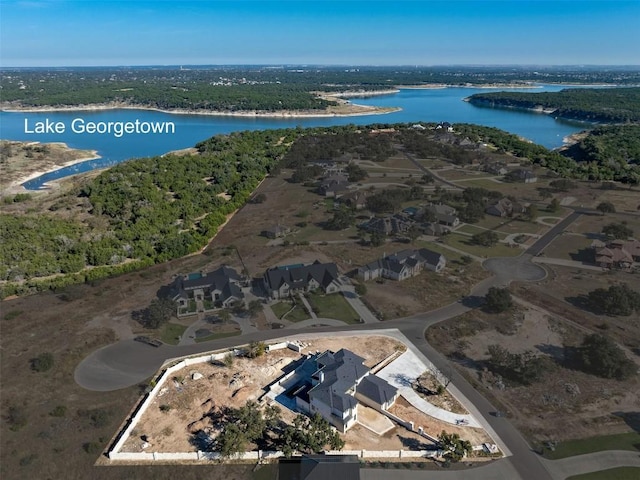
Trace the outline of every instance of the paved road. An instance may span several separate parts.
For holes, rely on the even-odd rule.
[[[530,255],[535,256],[542,252],[547,246],[573,222],[582,214],[586,212],[582,210],[574,210],[573,212],[555,225],[544,235],[531,246],[525,253]]]

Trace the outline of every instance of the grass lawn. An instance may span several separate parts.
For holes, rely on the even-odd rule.
[[[286,315],[285,320],[288,320],[292,322],[296,322],[308,319],[311,317],[309,315],[302,306],[297,305],[291,312]],[[292,304],[289,302],[279,302],[271,306],[271,309],[278,318],[281,319],[283,315],[291,310]]]
[[[636,467],[620,467],[616,468],[595,472],[567,477],[567,480],[637,480],[640,476],[640,468]]]
[[[513,218],[492,216],[493,215],[485,215],[484,219],[480,220],[475,226],[496,231],[498,233],[510,234],[513,233],[539,233],[549,228],[550,227],[533,222],[524,221]]]
[[[224,338],[240,335],[241,331],[239,330],[240,329],[229,332],[224,332],[216,333],[209,335],[205,337],[196,338],[194,342],[199,343],[214,340]]]
[[[466,177],[471,179],[458,183],[460,186],[465,188],[474,187],[484,188],[488,190],[498,191],[502,191],[510,187],[501,182],[499,183],[487,178],[479,179],[472,179],[472,177]]]
[[[453,233],[444,237],[444,243],[474,255],[487,258],[492,257],[502,257],[517,256],[524,251],[520,248],[515,248],[509,247],[503,244],[497,244],[491,247],[487,247],[471,244],[469,237]]]
[[[187,328],[186,326],[181,325],[173,323],[166,323],[160,332],[160,338],[164,343],[172,345],[178,345],[179,339]]]
[[[343,321],[350,324],[355,324],[359,323],[359,316],[340,293],[328,295],[312,294],[307,296],[312,308],[316,309],[318,317],[335,319]]]
[[[454,230],[457,232],[467,233],[472,235],[480,233],[486,232],[487,230],[471,224],[466,224]],[[502,239],[506,238],[507,234],[504,233],[498,230],[492,230]]]
[[[561,442],[557,445],[554,451],[545,451],[544,457],[552,459],[559,459],[584,454],[608,450],[619,450],[640,451],[640,434],[635,432],[621,434],[592,437],[588,438]]]
[[[576,260],[593,261],[592,255],[587,254],[589,247],[593,241],[585,236],[575,235],[558,235],[544,251],[544,256],[552,258],[557,258],[569,260]],[[581,253],[583,258],[578,258]]]

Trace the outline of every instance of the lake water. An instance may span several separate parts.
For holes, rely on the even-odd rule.
[[[355,124],[425,122],[475,123],[499,128],[516,134],[550,148],[561,147],[564,137],[585,128],[585,124],[555,120],[550,116],[534,112],[476,107],[461,100],[475,93],[494,91],[488,89],[466,88],[446,88],[442,89],[402,89],[400,93],[353,100],[355,104],[401,107],[401,111],[383,115],[315,118],[261,118],[197,115],[177,115],[147,110],[124,110],[26,113],[0,112],[0,138],[20,141],[63,142],[73,148],[97,150],[101,158],[66,167],[49,173],[25,183],[27,189],[40,189],[46,182],[99,168],[104,168],[131,158],[160,155],[169,151],[192,147],[198,142],[217,134],[248,130]],[[162,134],[126,134],[118,138],[111,134],[72,133],[70,126],[76,117],[89,122],[173,122],[176,133]],[[65,123],[66,129],[64,133],[46,133],[38,134],[25,132],[25,119],[32,131],[36,123],[46,120]],[[531,92],[556,91],[566,87],[545,85],[540,88],[522,90]]]

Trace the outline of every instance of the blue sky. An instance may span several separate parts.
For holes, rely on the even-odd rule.
[[[640,64],[640,1],[485,0],[347,1],[152,1],[83,1],[45,0],[0,1],[0,66],[35,66],[249,64],[445,65],[464,64]]]

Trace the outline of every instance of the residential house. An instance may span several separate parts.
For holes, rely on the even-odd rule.
[[[187,315],[195,313],[194,306],[196,311],[208,311],[230,307],[239,303],[244,303],[244,295],[241,288],[246,281],[232,268],[224,265],[216,270],[205,274],[201,272],[178,276],[174,281],[170,290],[170,298],[177,303],[177,316]]]
[[[392,406],[398,397],[398,390],[387,382],[370,373],[370,369],[363,364],[365,359],[346,349],[342,349],[334,353],[328,350],[321,353],[310,354],[305,361],[306,364],[315,363],[316,368],[308,381],[303,380],[299,383],[300,387],[294,389],[296,405],[298,409],[310,414],[318,413],[341,432],[345,432],[357,422],[357,407],[359,402],[363,404],[379,410],[386,410]],[[299,369],[304,370],[305,363]]]
[[[325,178],[321,181],[319,188],[319,193],[327,197],[337,197],[345,194],[348,190],[350,183],[345,175],[332,175]]]
[[[417,250],[403,250],[394,254],[376,260],[358,269],[358,276],[365,281],[380,278],[385,278],[400,281],[417,275],[425,268],[439,273],[446,265],[446,258],[441,254],[424,248]]]
[[[482,167],[483,171],[496,175],[504,175],[508,173],[508,170],[503,162],[493,162],[491,163],[485,163]]]
[[[337,204],[346,206],[353,209],[358,210],[364,209],[366,206],[367,192],[360,190],[359,190],[342,195],[339,199],[335,200]]]
[[[492,215],[500,217],[510,217],[514,215],[523,213],[527,210],[524,206],[505,197],[499,200],[488,206],[485,210],[486,213]]]
[[[284,237],[291,232],[291,228],[278,224],[263,231],[262,235],[268,238],[273,239]]]
[[[427,206],[424,209],[433,215],[438,223],[451,227],[457,226],[460,222],[456,214],[456,209],[447,205],[441,204],[431,204]]]
[[[399,214],[382,217],[375,217],[364,223],[359,226],[361,229],[371,232],[377,232],[387,236],[405,234],[415,223],[406,216]]]
[[[594,252],[594,259],[596,264],[604,268],[608,268],[629,269],[633,266],[635,262],[640,262],[640,241],[635,238],[630,240],[614,240],[606,243],[598,240],[594,241],[591,246]]]
[[[420,229],[424,235],[433,236],[441,236],[447,234],[452,230],[446,226],[439,223],[433,222],[425,222],[420,225]]]
[[[286,298],[292,295],[299,293],[307,292],[319,289],[327,294],[339,292],[342,285],[340,281],[337,266],[333,263],[321,263],[317,261],[312,264],[306,266],[301,264],[275,267],[267,270],[264,275],[263,280],[264,287],[269,296],[274,299]]]
[[[511,181],[525,183],[534,183],[538,180],[537,176],[533,171],[526,169],[517,169],[512,171],[505,174],[505,178]]]
[[[453,133],[454,131],[453,125],[448,122],[441,122],[434,128],[437,130],[443,130],[449,133]]]

